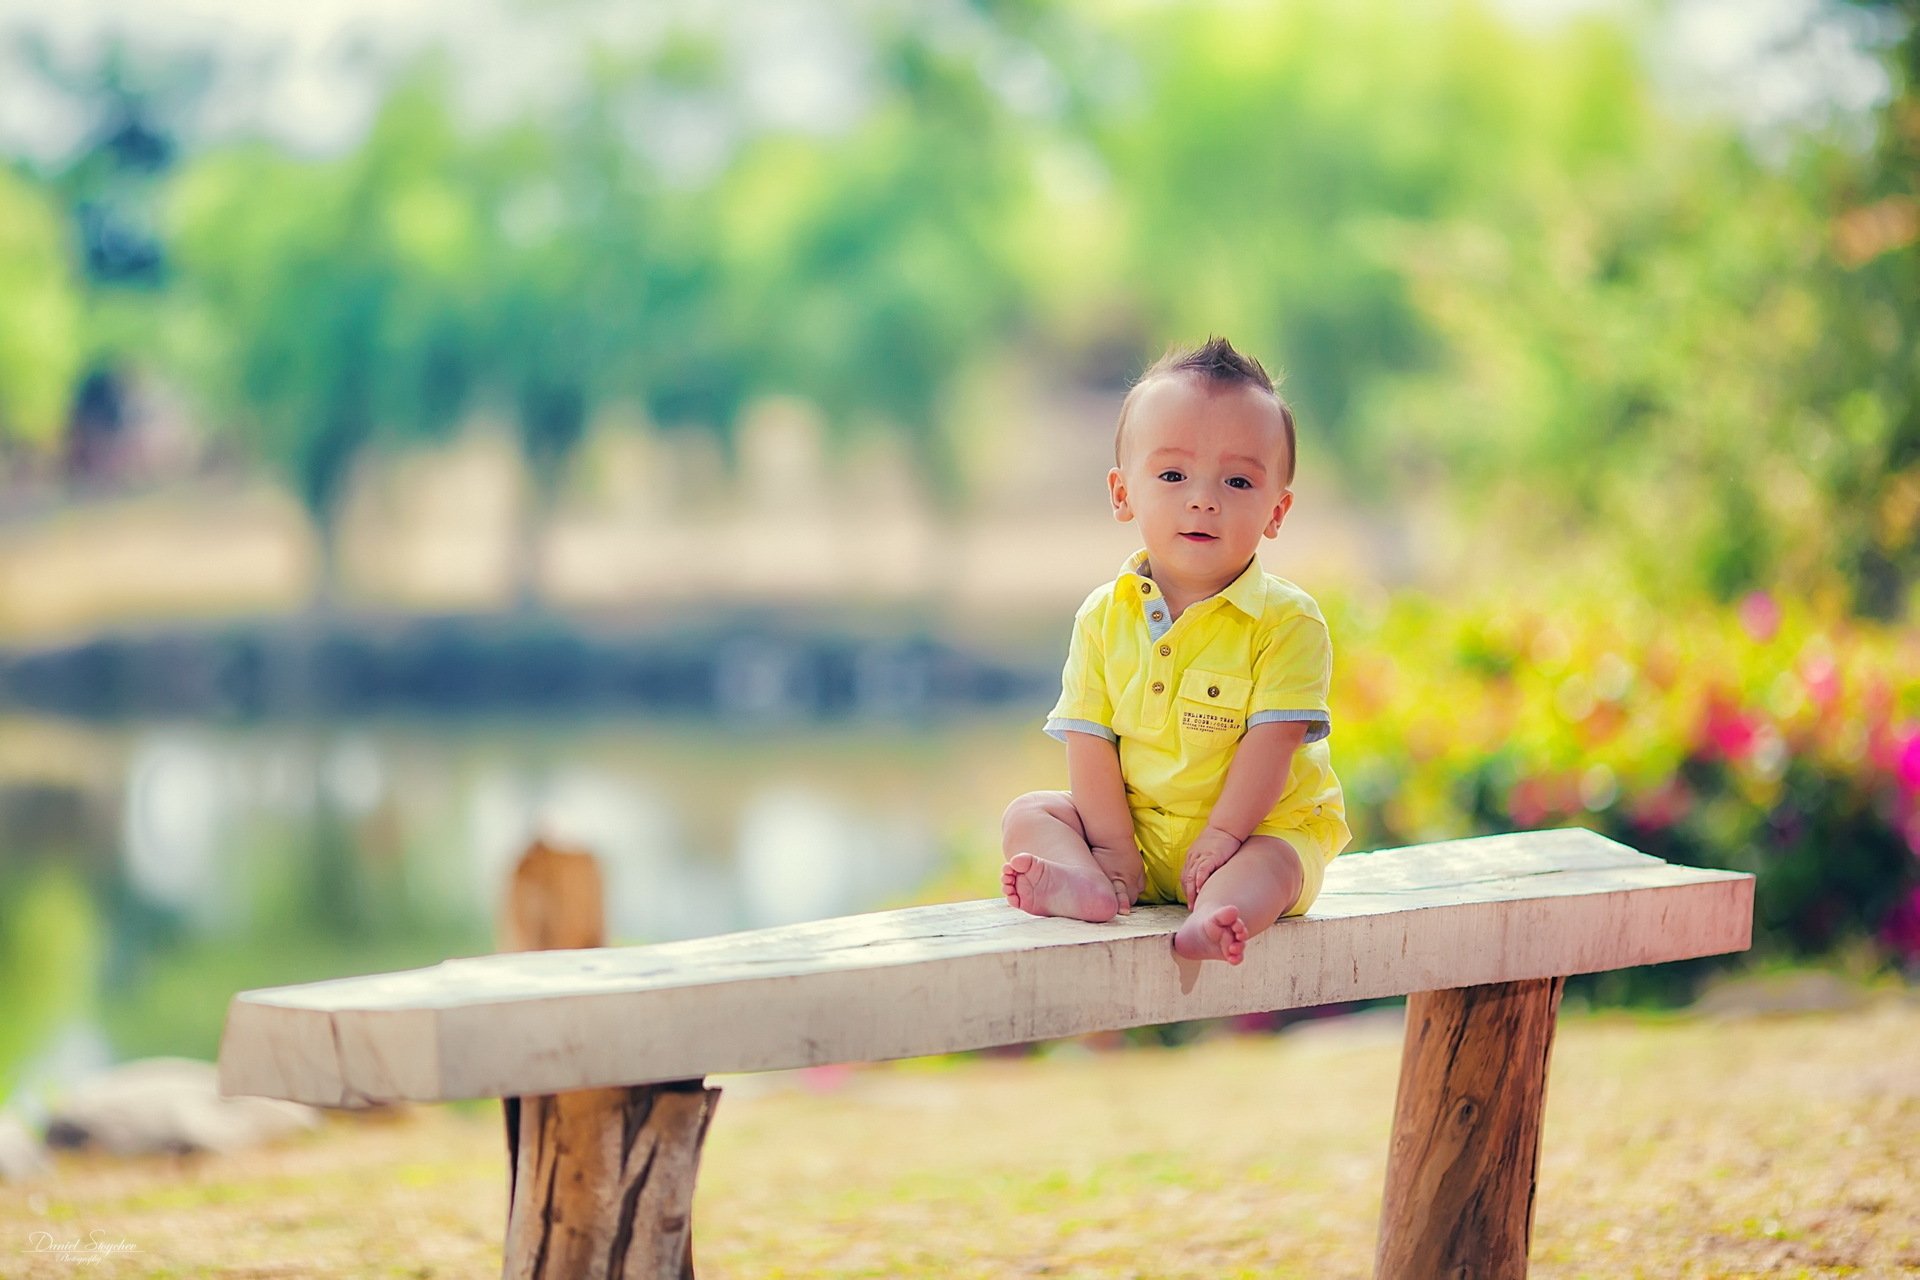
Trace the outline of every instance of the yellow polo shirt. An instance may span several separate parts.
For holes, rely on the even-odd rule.
[[[1263,571],[1257,559],[1221,592],[1190,605],[1175,622],[1148,568],[1145,550],[1130,556],[1116,580],[1094,590],[1077,611],[1058,701],[1045,722],[1045,732],[1063,741],[1069,729],[1097,734],[1117,743],[1129,805],[1203,821],[1219,798],[1235,748],[1248,727],[1270,721],[1303,720],[1310,724],[1305,740],[1292,756],[1287,787],[1261,827],[1316,828],[1336,855],[1349,841],[1342,790],[1329,760],[1331,654],[1329,631],[1317,603],[1297,585]]]

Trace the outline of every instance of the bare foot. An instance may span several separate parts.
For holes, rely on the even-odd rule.
[[[1216,909],[1207,917],[1192,913],[1173,936],[1172,948],[1182,958],[1194,960],[1223,959],[1233,966],[1242,963],[1248,932],[1236,906],[1226,905]]]
[[[1115,890],[1104,877],[1040,858],[1028,852],[1014,853],[1003,866],[1003,893],[1010,904],[1035,915],[1068,917],[1093,922],[1103,922],[1112,918],[1118,911]]]

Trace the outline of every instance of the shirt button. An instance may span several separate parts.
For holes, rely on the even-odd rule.
[[[1152,621],[1160,621],[1163,617],[1163,612],[1156,610],[1150,614]]]
[[[1209,686],[1207,692],[1210,697],[1217,697],[1221,695],[1218,686]]]
[[[1161,656],[1169,656],[1171,652],[1170,646],[1164,644],[1160,646],[1158,651]]]
[[[1151,687],[1151,691],[1155,694],[1159,694],[1163,693],[1165,687],[1163,682],[1155,681]]]
[[[1143,594],[1151,594],[1151,586],[1147,583],[1141,583],[1141,590]]]

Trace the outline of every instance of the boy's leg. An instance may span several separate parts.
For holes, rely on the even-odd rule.
[[[1206,879],[1192,906],[1191,913],[1174,936],[1173,950],[1187,959],[1223,959],[1234,965],[1242,962],[1246,940],[1269,927],[1294,905],[1306,885],[1301,856],[1288,841],[1271,835],[1252,835],[1234,856]]]
[[[1089,846],[1084,827],[1069,793],[1054,790],[1024,794],[1009,805],[1003,820],[1003,893],[1011,904],[1034,914],[1067,916],[1088,921],[1103,921],[1128,908],[1144,886],[1144,868],[1107,868]]]

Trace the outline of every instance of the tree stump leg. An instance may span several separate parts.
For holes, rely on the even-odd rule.
[[[514,1142],[503,1279],[511,1280],[692,1280],[691,1216],[699,1154],[721,1091],[697,1079],[638,1087],[585,1090],[517,1099],[519,1129]]]
[[[699,1155],[720,1092],[696,1079],[646,1086],[581,1090],[558,1094],[503,1099],[508,1155],[508,1224],[502,1277],[512,1280],[692,1280],[691,1215]],[[499,934],[505,951],[596,948],[605,944],[604,884],[597,862],[590,854],[535,841],[516,864],[503,905]]]
[[[1552,1042],[1564,976],[1417,993],[1408,998],[1406,1031],[1375,1267],[1376,1280],[1510,1280],[1526,1276],[1537,1181],[1542,1116]]]

